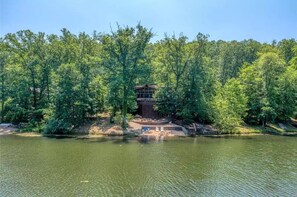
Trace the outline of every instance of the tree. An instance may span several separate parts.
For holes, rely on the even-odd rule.
[[[0,122],[3,122],[4,120],[4,112],[6,96],[6,80],[7,76],[6,72],[6,65],[8,61],[8,54],[5,48],[5,46],[1,39],[0,41],[0,80],[1,100],[1,117]]]
[[[278,84],[279,77],[284,71],[284,62],[274,53],[266,53],[262,55],[261,55],[258,62],[258,66],[260,70],[260,75],[263,80],[262,81],[262,97],[260,101],[262,105],[260,116],[262,120],[264,127],[266,124],[266,120],[274,120],[278,115],[276,111],[278,106],[278,104],[276,101],[277,96],[279,93],[277,88]]]
[[[181,34],[177,39],[174,34],[171,38],[166,35],[164,40],[161,41],[163,48],[161,52],[161,60],[160,58],[161,63],[165,66],[166,70],[169,74],[173,76],[173,80],[170,80],[170,75],[167,81],[167,83],[173,83],[174,85],[174,90],[177,91],[179,90],[181,82],[181,80],[186,71],[187,67],[189,67],[191,59],[191,54],[187,46],[187,37]]]
[[[96,76],[99,72],[95,72],[100,69],[99,68],[95,68],[96,59],[94,57],[98,56],[98,49],[97,44],[94,38],[89,37],[88,35],[84,33],[80,33],[78,37],[78,55],[77,66],[79,70],[82,75],[80,96],[81,108],[82,117],[84,118],[88,115],[92,115],[96,113],[97,112],[94,107],[94,101],[96,96],[95,92],[91,90],[90,85],[92,81]],[[100,111],[99,107],[97,110]],[[99,87],[99,91],[100,89],[102,87]],[[102,92],[97,92],[100,93]]]
[[[242,123],[242,119],[246,116],[247,104],[247,98],[244,92],[244,88],[240,81],[236,79],[231,79],[227,81],[224,87],[218,85],[217,89],[217,93],[212,102],[213,114],[213,119],[215,124],[221,131],[226,133],[230,133],[234,132],[236,127]]]
[[[245,67],[242,71],[240,77],[244,83],[246,95],[248,95],[249,117],[251,119],[261,120],[263,126],[265,126],[267,121],[274,121],[279,115],[277,110],[280,105],[278,98],[280,94],[279,84],[279,80],[285,69],[284,65],[284,61],[279,57],[277,53],[273,52],[266,52],[261,54],[254,64]]]
[[[293,48],[297,46],[297,43],[295,39],[284,39],[279,42],[278,42],[277,46],[279,50],[280,54],[285,61],[287,65],[294,56],[294,53]]]
[[[199,33],[194,41],[188,44],[190,48],[193,53],[191,59],[191,63],[186,71],[186,76],[183,83],[183,88],[184,96],[182,104],[183,106],[180,114],[185,122],[192,122],[195,120],[206,121],[210,121],[209,106],[209,101],[212,96],[213,82],[212,76],[213,72],[209,60],[207,56],[208,39],[208,35],[204,35],[201,33]]]
[[[35,109],[37,109],[38,99],[38,92],[43,92],[43,88],[38,90],[38,86],[41,80],[41,76],[40,76],[38,71],[43,65],[43,58],[45,54],[44,50],[45,42],[45,34],[41,33],[35,34],[29,30],[20,31],[15,34],[7,34],[5,38],[6,43],[9,50],[17,55],[17,59],[26,70],[31,81],[31,87],[33,97],[32,106]]]
[[[46,70],[45,59],[46,51],[45,51],[47,43],[46,42],[45,34],[40,32],[37,34],[35,34],[29,30],[23,30],[25,31],[20,31],[15,34],[7,34],[4,39],[7,49],[9,52],[11,57],[11,61],[16,65],[21,65],[24,72],[18,74],[27,75],[23,78],[26,78],[19,87],[23,86],[23,89],[18,88],[17,90],[22,92],[18,92],[17,95],[26,95],[28,91],[30,97],[26,96],[29,100],[29,104],[20,105],[20,103],[17,103],[16,106],[12,106],[10,110],[13,110],[14,112],[10,111],[11,115],[10,120],[13,121],[28,121],[34,125],[36,121],[38,122],[42,120],[43,116],[43,110],[48,101],[46,103],[44,99],[45,94],[46,84],[45,82],[48,77],[45,72]],[[25,83],[28,79],[31,83]],[[26,99],[20,98],[19,101]],[[13,98],[15,101],[17,100]]]
[[[102,44],[103,54],[103,64],[105,68],[109,70],[110,74],[110,85],[117,85],[117,87],[113,88],[111,94],[118,95],[115,91],[120,90],[121,107],[122,119],[122,127],[126,129],[127,123],[127,113],[129,101],[129,97],[134,94],[135,79],[136,79],[141,71],[142,66],[146,63],[146,57],[145,50],[149,42],[153,35],[151,31],[138,24],[135,28],[125,27],[124,28],[119,26],[116,32],[111,31],[111,34],[105,34],[100,37],[100,40]],[[117,108],[119,106],[113,106],[113,108]]]
[[[296,68],[292,65],[288,67],[287,67],[286,71],[280,76],[279,81],[279,95],[277,101],[278,105],[277,112],[278,119],[283,121],[288,119],[293,116],[294,112],[296,112],[297,108],[297,68]]]
[[[10,33],[0,39],[0,76],[1,122],[5,121],[14,123],[27,122],[30,128],[41,128],[46,124],[46,132],[63,133],[88,121],[89,117],[95,116],[99,112],[107,111],[111,112],[111,123],[120,110],[122,118],[115,118],[121,122],[124,129],[127,125],[127,114],[134,112],[137,106],[134,85],[156,84],[158,88],[154,96],[157,101],[156,107],[160,113],[176,120],[181,120],[185,124],[195,121],[213,123],[225,131],[230,131],[244,119],[247,123],[262,123],[265,127],[266,121],[284,121],[297,114],[296,94],[297,47],[295,39],[284,39],[278,43],[276,41],[262,44],[254,40],[234,41],[208,41],[208,35],[198,34],[195,40],[189,41],[187,37],[181,34],[177,36],[167,36],[163,39],[154,43],[150,43],[153,33],[139,24],[135,27],[122,27],[118,25],[117,30],[107,34],[95,33],[91,36],[85,33],[76,35],[65,29],[61,29],[62,35],[47,35],[41,32],[37,33],[26,30]]]
[[[57,83],[58,81],[55,103],[54,116],[49,122],[45,130],[46,133],[62,133],[69,132],[73,128],[78,125],[83,121],[83,117],[81,117],[80,106],[81,105],[80,100],[80,82],[82,78],[81,74],[74,64],[62,64],[59,68],[57,72]]]
[[[191,53],[187,44],[187,38],[181,34],[177,39],[174,34],[171,38],[165,35],[165,39],[160,41],[157,51],[158,55],[156,56],[157,60],[162,65],[155,65],[156,78],[157,76],[164,87],[160,87],[156,94],[157,104],[157,109],[164,114],[168,115],[172,118],[176,118],[177,113],[180,112],[181,107],[180,105],[182,101],[184,94],[182,84],[187,70],[191,63]],[[164,69],[160,71],[159,66],[162,66]],[[171,95],[165,95],[169,93]]]

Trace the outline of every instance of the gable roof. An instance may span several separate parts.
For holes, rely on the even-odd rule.
[[[139,89],[148,88],[156,89],[157,87],[157,85],[153,84],[149,85],[147,84],[145,85],[139,85],[135,86],[135,89]]]

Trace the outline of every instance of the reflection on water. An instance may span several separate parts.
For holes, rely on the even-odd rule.
[[[71,139],[27,138],[12,136],[0,136],[0,196],[109,196],[114,195],[119,196],[195,196],[199,195],[208,196],[293,196],[297,194],[297,138],[274,136],[236,137],[226,138],[208,138],[204,137],[190,138],[183,138],[158,142],[140,143],[134,139],[117,137],[79,140]]]

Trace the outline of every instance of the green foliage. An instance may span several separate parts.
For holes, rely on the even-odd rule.
[[[297,43],[295,39],[284,39],[280,41],[277,46],[282,57],[285,61],[287,63],[289,63],[294,56],[294,47],[297,47]]]
[[[0,46],[0,100],[1,98],[0,111],[1,109],[0,123],[4,121],[5,111],[4,113],[5,107],[5,102],[7,95],[6,91],[7,87],[6,83],[7,73],[6,67],[8,60],[8,53],[5,49],[4,43],[3,43],[1,39]]]
[[[197,40],[189,44],[186,42],[187,38],[181,34],[179,38],[177,38],[173,35],[172,37],[167,37],[159,43],[157,45],[156,53],[158,53],[155,57],[154,64],[156,81],[162,85],[156,92],[155,97],[157,100],[157,104],[156,109],[162,114],[174,118],[179,118],[183,119],[184,123],[189,123],[195,120],[206,121],[207,123],[210,119],[210,107],[209,102],[214,92],[211,88],[213,88],[214,80],[214,71],[209,60],[206,56],[207,44],[207,40],[208,36],[200,33],[197,36]]]
[[[143,75],[143,71],[147,70],[147,59],[145,50],[154,33],[139,24],[135,28],[125,27],[121,27],[118,25],[117,31],[110,34],[105,34],[100,37],[100,41],[102,44],[102,54],[103,66],[108,70],[109,92],[109,100],[112,105],[112,118],[118,109],[121,109],[122,119],[122,127],[126,129],[127,121],[127,113],[129,109],[133,111],[135,104],[134,100],[135,96],[130,96],[134,94],[134,88],[136,81],[136,79]]]
[[[121,113],[119,112],[118,111],[115,115],[114,119],[114,123],[118,124],[122,124],[123,120],[122,119],[123,117]],[[127,114],[127,121],[131,121],[133,119],[133,115],[128,113]],[[128,126],[127,124],[126,126]]]
[[[100,74],[92,79],[89,85],[89,92],[91,100],[90,105],[91,105],[90,108],[89,112],[90,114],[94,114],[98,112],[102,112],[105,110],[106,106],[106,102],[107,88],[104,83],[103,78]]]
[[[45,134],[67,134],[71,133],[71,125],[70,123],[65,121],[62,119],[54,119],[54,118],[49,120],[43,132]]]
[[[4,121],[15,123],[28,122],[29,112],[27,109],[20,106],[13,106],[15,107],[10,107],[8,108],[4,118]]]
[[[179,99],[179,95],[175,92],[173,87],[167,86],[165,87],[160,87],[154,95],[157,101],[156,106],[156,110],[158,110],[161,115],[166,116],[172,117],[176,111],[179,107],[178,105],[180,104]]]
[[[245,92],[248,97],[248,106],[249,110],[248,114],[248,119],[253,120],[257,122],[261,121],[264,126],[267,121],[273,121],[276,119],[282,119],[286,116],[285,114],[290,117],[293,113],[288,111],[284,112],[286,107],[287,106],[294,109],[295,107],[293,106],[295,102],[291,102],[292,98],[294,101],[294,88],[284,84],[294,82],[293,78],[288,77],[288,73],[284,76],[285,70],[286,70],[284,61],[280,58],[278,54],[274,52],[267,52],[260,54],[260,57],[251,65],[247,66],[243,69],[242,69],[240,77],[245,87]],[[289,102],[285,102],[284,95],[289,94],[288,96]],[[290,92],[283,91],[287,88],[292,90]],[[281,78],[286,77],[289,81],[284,80]]]
[[[80,102],[81,93],[80,88],[80,81],[82,77],[81,73],[77,69],[74,64],[62,64],[57,71],[58,75],[58,84],[56,96],[55,113],[54,117],[59,120],[62,120],[69,125],[74,125],[75,126],[83,121],[83,115],[82,113],[83,103]]]
[[[45,124],[44,123],[31,120],[28,124],[25,125],[25,127],[19,129],[20,132],[33,132],[42,133],[40,132],[44,131]]]
[[[278,119],[283,120],[287,120],[292,116],[294,116],[294,112],[297,112],[297,69],[293,66],[289,66],[284,73],[280,76],[279,83],[279,95],[277,99],[278,106],[277,111]]]
[[[219,128],[221,132],[230,133],[234,132],[236,127],[237,127],[242,123],[242,119],[246,116],[247,104],[247,98],[244,92],[244,88],[242,84],[237,79],[231,79],[227,81],[224,87],[217,87],[217,93],[213,99],[212,103],[213,113],[213,118],[215,125]]]
[[[265,125],[267,121],[284,121],[297,114],[297,47],[295,39],[284,39],[277,43],[263,44],[253,40],[235,41],[208,41],[208,35],[199,33],[195,39],[190,42],[185,35],[174,36],[167,36],[163,39],[154,43],[149,43],[154,33],[139,24],[135,27],[124,27],[118,26],[116,30],[108,34],[96,33],[92,36],[82,33],[76,35],[63,28],[60,36],[41,33],[34,33],[29,30],[25,30],[5,35],[0,41],[0,99],[1,122],[26,123],[27,127],[22,130],[30,130],[39,131],[44,129],[44,133],[69,133],[75,127],[85,122],[88,117],[94,116],[99,112],[109,111],[111,115],[111,122],[121,122],[123,127],[127,127],[127,121],[137,108],[134,85],[156,84],[158,88],[154,96],[156,100],[156,108],[161,115],[182,120],[186,124],[194,121],[215,123],[224,132],[233,132],[235,127],[243,121],[250,123],[261,123]]]

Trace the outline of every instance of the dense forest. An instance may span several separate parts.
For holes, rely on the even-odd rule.
[[[261,125],[265,126],[267,122],[281,122],[297,116],[297,43],[295,39],[284,39],[278,42],[266,43],[261,43],[251,39],[240,41],[210,41],[208,35],[198,33],[194,40],[190,40],[182,34],[178,35],[166,35],[161,41],[151,42],[153,35],[152,31],[139,24],[135,27],[118,26],[109,33],[102,33],[94,32],[92,36],[85,33],[76,35],[63,28],[60,35],[47,35],[43,33],[34,33],[28,30],[8,34],[0,39],[0,79],[1,113],[0,122],[25,123],[29,129],[47,133],[65,133],[82,124],[90,117],[102,112],[109,112],[111,122],[119,118],[124,129],[127,124],[127,119],[137,108],[134,89],[135,85],[156,84],[158,88],[154,96],[157,102],[156,107],[160,114],[173,120],[182,120],[185,125],[192,122],[212,123],[222,131],[232,132],[235,127],[243,123]]]

